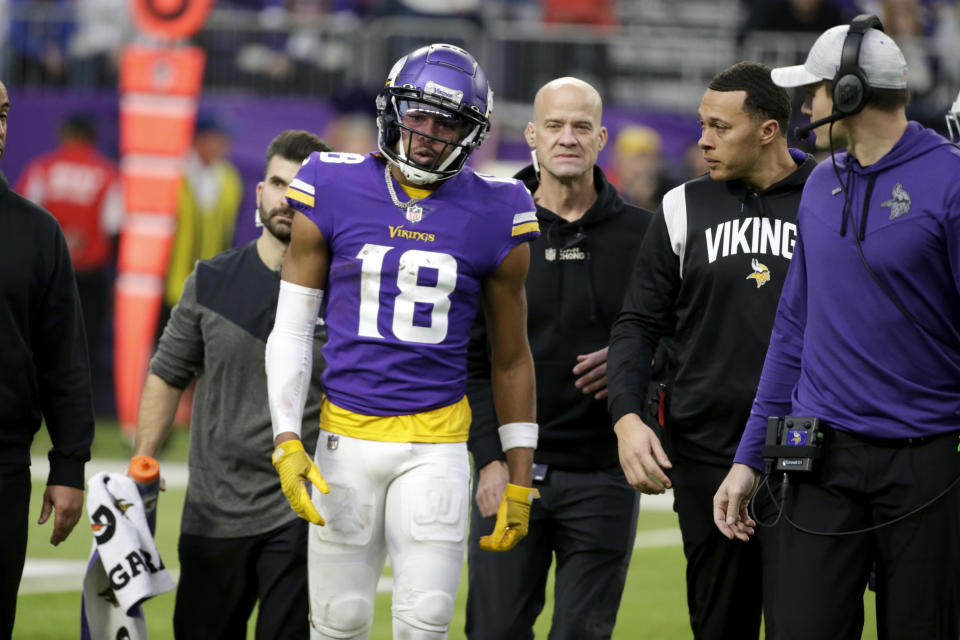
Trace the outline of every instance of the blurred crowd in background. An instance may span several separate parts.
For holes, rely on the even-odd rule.
[[[801,59],[818,33],[861,12],[876,13],[907,55],[911,71],[911,90],[917,103],[946,101],[947,89],[960,83],[960,17],[956,0],[586,0],[219,0],[204,30],[194,39],[208,51],[207,87],[220,89],[267,91],[278,94],[327,97],[353,89],[375,90],[385,61],[392,61],[419,44],[445,40],[464,47],[481,59],[499,96],[509,101],[529,102],[532,87],[564,73],[582,76],[598,86],[607,103],[689,110],[691,92],[719,69],[745,58],[775,65]],[[119,51],[137,38],[125,0],[0,0],[0,72],[13,85],[104,87],[116,84]]]
[[[498,98],[497,122],[509,133],[523,126],[534,88],[555,77],[573,74],[600,89],[606,106],[691,114],[705,85],[717,70],[741,60],[755,60],[775,67],[800,62],[817,34],[862,12],[876,13],[908,57],[912,101],[910,117],[935,127],[960,86],[960,10],[956,0],[583,0],[218,0],[206,26],[193,41],[207,52],[204,90],[331,100],[338,111],[372,113],[372,98],[393,61],[419,45],[441,41],[463,46],[481,60]],[[87,90],[116,87],[120,54],[125,44],[144,41],[131,22],[126,0],[0,0],[0,76],[14,87],[59,87]],[[667,140],[667,156],[676,166],[687,144]]]
[[[536,88],[555,76],[574,75],[594,84],[603,96],[610,141],[599,162],[629,202],[654,210],[667,189],[705,171],[697,145],[696,108],[706,84],[716,72],[740,60],[756,60],[776,67],[801,62],[817,34],[862,12],[876,13],[907,56],[912,101],[907,115],[943,132],[943,115],[960,89],[960,8],[955,0],[474,0],[218,0],[204,29],[191,42],[205,49],[207,60],[195,145],[187,164],[182,220],[216,220],[178,233],[177,245],[190,244],[172,264],[166,300],[177,300],[184,268],[225,248],[254,238],[252,192],[262,170],[261,149],[282,128],[303,127],[322,135],[336,150],[363,153],[375,149],[374,97],[393,61],[419,45],[446,41],[469,49],[482,63],[496,93],[494,133],[472,162],[488,171],[508,176],[530,159],[521,136]],[[95,224],[82,220],[75,262],[90,266],[85,303],[94,308],[92,318],[98,413],[112,413],[110,290],[113,255],[123,219],[109,181],[116,180],[118,65],[125,45],[151,43],[133,27],[126,0],[0,0],[0,77],[12,91],[12,119],[27,117],[17,103],[59,106],[32,109],[34,137],[14,139],[4,170],[11,182],[41,198],[56,187],[44,184],[41,168],[86,146],[87,162],[101,168],[83,206]],[[794,118],[801,120],[798,95]],[[298,111],[277,111],[278,104]]]

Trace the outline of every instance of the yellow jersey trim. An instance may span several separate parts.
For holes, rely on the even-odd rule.
[[[291,187],[289,187],[285,194],[285,197],[298,201],[310,207],[315,207],[315,198],[312,196],[301,192]]]
[[[472,415],[468,401],[465,395],[461,400],[451,405],[434,410],[407,415],[393,416],[372,416],[359,414],[337,406],[324,397],[321,408],[320,419],[320,427],[327,431],[360,439],[387,442],[447,443],[467,441]]]
[[[531,222],[529,223],[521,224],[513,226],[512,231],[512,237],[520,235],[531,232],[539,232],[539,227],[538,222]]]

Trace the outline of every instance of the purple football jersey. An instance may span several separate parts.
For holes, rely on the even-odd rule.
[[[483,279],[493,273],[512,248],[539,235],[532,196],[518,180],[480,175],[468,168],[446,181],[414,207],[404,210],[393,204],[384,179],[384,161],[380,156],[328,152],[312,154],[303,164],[288,194],[288,202],[315,223],[330,246],[331,260],[326,293],[327,345],[323,348],[326,364],[323,380],[328,398],[336,405],[364,415],[404,415],[441,408],[459,401],[466,392],[466,344],[478,309]],[[403,201],[408,199],[396,181],[393,187]]]

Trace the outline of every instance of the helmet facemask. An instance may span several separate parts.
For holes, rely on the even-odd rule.
[[[426,184],[449,178],[458,173],[467,157],[482,141],[485,126],[476,119],[472,119],[427,102],[400,98],[394,95],[389,98],[386,108],[391,112],[387,119],[395,123],[395,130],[390,137],[396,139],[392,150],[396,157],[392,159],[407,179],[416,184]]]

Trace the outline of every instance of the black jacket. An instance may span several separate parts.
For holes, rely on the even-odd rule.
[[[608,365],[609,405],[614,422],[630,411],[643,415],[644,394],[650,374],[650,362],[660,339],[675,332],[674,377],[666,424],[669,455],[725,466],[731,462],[751,408],[796,235],[796,214],[803,186],[815,164],[813,157],[791,150],[798,169],[779,182],[757,193],[740,181],[714,182],[706,174],[668,192],[654,217],[640,253],[621,312],[612,331]]]
[[[84,488],[84,463],[89,460],[94,431],[93,410],[88,358],[80,302],[67,246],[59,225],[51,214],[11,190],[5,178],[0,174],[0,263],[0,377],[0,470],[25,467],[30,464],[30,444],[43,419],[52,440],[48,483]]]
[[[598,167],[593,169],[599,198],[580,220],[572,223],[541,207],[536,207],[541,234],[531,245],[531,263],[526,282],[528,309],[528,333],[536,369],[537,411],[540,432],[535,461],[569,469],[598,469],[618,465],[617,444],[605,402],[584,394],[573,385],[577,377],[572,372],[579,354],[588,354],[607,346],[610,329],[622,303],[631,267],[652,215],[649,211],[626,204]],[[493,405],[485,331],[481,314],[474,329],[469,350],[468,394],[474,416],[468,443],[478,470],[495,459],[505,459],[498,436],[498,423]],[[516,175],[533,193],[538,188],[538,179],[531,165]]]

